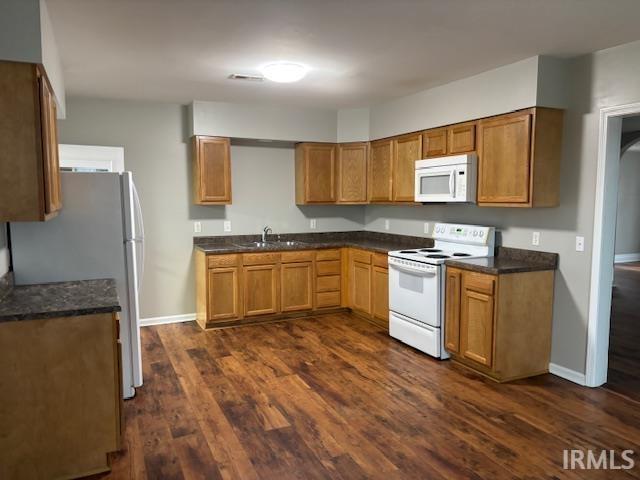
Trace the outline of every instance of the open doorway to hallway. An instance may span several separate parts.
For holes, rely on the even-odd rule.
[[[611,311],[608,371],[606,388],[640,401],[640,116],[625,118],[622,123],[621,153],[620,160],[616,224],[614,282]]]

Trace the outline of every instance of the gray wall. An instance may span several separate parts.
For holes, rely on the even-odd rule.
[[[616,255],[621,254],[629,254],[640,253],[640,150],[627,150],[621,158],[616,231],[616,240],[615,251]]]
[[[79,99],[69,98],[67,120],[60,121],[60,143],[115,146],[123,146],[125,150],[125,168],[132,171],[140,192],[145,223],[146,243],[145,274],[141,294],[141,314],[143,318],[191,313],[195,311],[195,293],[192,254],[193,221],[202,221],[202,235],[223,235],[223,220],[231,220],[233,233],[244,234],[258,233],[267,223],[277,232],[309,231],[309,218],[317,218],[317,228],[325,231],[363,228],[364,216],[363,207],[296,207],[294,197],[294,157],[292,148],[232,146],[232,183],[234,203],[230,206],[208,207],[191,205],[191,167],[188,151],[188,107],[177,105]]]

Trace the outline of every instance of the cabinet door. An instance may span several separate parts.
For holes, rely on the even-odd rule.
[[[226,204],[231,203],[231,176],[230,153],[230,143],[229,138],[200,136],[195,136],[194,141],[194,191],[196,204]]]
[[[370,150],[368,173],[368,200],[371,202],[390,202],[392,199],[392,189],[393,181],[392,174],[394,150],[394,141],[391,139],[371,143]]]
[[[373,266],[372,273],[372,313],[374,317],[383,321],[388,324],[389,312],[389,297],[388,274],[388,270],[389,269],[377,266]]]
[[[494,311],[494,289],[495,281],[492,276],[477,274],[465,273],[463,276],[461,302],[460,331],[460,348],[462,356],[490,368],[493,363]]]
[[[351,288],[350,295],[351,308],[365,314],[370,315],[372,310],[371,307],[371,265],[353,260],[351,262],[350,276],[351,278],[350,284]]]
[[[360,142],[361,143],[341,144],[338,148],[338,196],[337,201],[341,203],[366,203],[367,199],[367,171],[368,143]]]
[[[422,134],[412,134],[400,137],[396,141],[396,148],[395,161],[393,167],[393,200],[399,202],[415,202],[415,161],[421,159],[422,151]]]
[[[259,315],[274,314],[279,312],[278,292],[279,280],[279,269],[278,265],[259,265],[245,266],[243,270],[243,279],[244,289],[243,293],[244,303],[244,310],[245,316],[254,316]]]
[[[207,321],[216,321],[240,318],[240,298],[239,267],[233,267],[224,267],[208,269],[208,305],[207,307],[208,315]]]
[[[298,263],[284,263],[281,265],[280,280],[281,298],[281,310],[284,312],[306,310],[311,310],[313,306],[313,262],[300,262]]]
[[[446,288],[445,311],[445,347],[449,352],[458,353],[460,349],[460,315],[461,293],[461,272],[453,269],[446,269]]]
[[[478,154],[479,158],[478,169],[478,202],[491,203],[525,203],[529,202],[530,184],[531,126],[531,114],[512,114],[486,120],[480,120],[478,130]]]
[[[466,123],[452,126],[447,129],[447,150],[448,154],[457,154],[475,151],[476,146],[475,135],[476,129],[476,125],[474,121],[473,123]]]
[[[57,127],[57,111],[54,97],[47,81],[43,76],[39,76],[40,100],[40,106],[42,137],[45,212],[46,215],[59,211],[62,206],[61,197],[60,176],[58,150]]]
[[[438,129],[428,130],[423,133],[423,149],[422,153],[424,158],[443,156],[447,154],[447,128],[440,128]]]
[[[330,203],[336,201],[336,149],[334,144],[303,144],[301,152],[303,165],[304,199],[304,203]]]

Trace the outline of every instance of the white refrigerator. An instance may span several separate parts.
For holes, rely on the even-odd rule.
[[[115,173],[85,173],[61,172],[61,183],[63,198],[63,208],[58,216],[46,222],[31,222],[11,223],[10,229],[13,265],[16,284],[26,284],[104,278],[115,278],[122,311],[120,315],[121,327],[123,382],[124,398],[134,397],[136,387],[142,386],[142,375],[138,294],[143,272],[144,250],[144,234],[140,203],[131,172]]]

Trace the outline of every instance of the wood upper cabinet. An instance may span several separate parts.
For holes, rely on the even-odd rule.
[[[393,179],[392,175],[395,151],[395,142],[392,138],[378,141],[371,142],[368,169],[368,200],[371,202],[391,202],[393,199]]]
[[[415,202],[415,162],[422,158],[422,135],[418,133],[398,137],[395,141],[395,153],[393,167],[393,201],[400,202]]]
[[[243,286],[244,308],[244,315],[248,317],[260,315],[275,314],[280,311],[279,300],[279,274],[280,266],[276,264],[269,264],[265,265],[245,265],[243,268]]]
[[[56,102],[52,89],[43,67],[35,64],[5,61],[0,61],[0,111],[5,121],[0,122],[0,222],[11,221],[41,221],[49,219],[56,215],[62,207],[58,151]]]
[[[282,312],[288,312],[304,310],[311,310],[313,306],[313,261],[304,262],[282,263],[280,273],[281,308]]]
[[[336,144],[308,143],[296,144],[295,159],[296,193],[296,204],[334,203],[337,197],[336,192],[336,176],[337,172],[336,149]]]
[[[466,358],[487,367],[491,367],[493,362],[494,332],[494,298],[495,278],[489,275],[466,273],[463,278],[461,289],[460,308],[460,354]]]
[[[447,268],[445,284],[446,292],[445,315],[445,348],[450,352],[459,353],[460,349],[460,314],[461,292],[461,282],[462,272],[451,268]]]
[[[232,200],[231,185],[230,139],[221,137],[199,136],[193,136],[193,167],[194,189],[194,203],[202,205],[219,205],[230,204]]]
[[[550,356],[554,271],[524,272],[494,275],[447,267],[446,272],[445,326],[445,347],[454,359],[498,381],[506,381],[540,374],[548,371]]]
[[[338,145],[337,156],[338,172],[337,177],[337,203],[367,203],[367,173],[369,145],[367,142],[358,142],[356,143],[347,143]]]
[[[559,169],[561,154],[563,111],[549,108],[534,108],[478,121],[478,204],[488,206],[539,207],[557,206],[559,200]]]
[[[447,154],[447,141],[448,137],[446,128],[438,128],[436,129],[428,130],[423,133],[423,150],[422,154],[423,158],[443,156]]]

